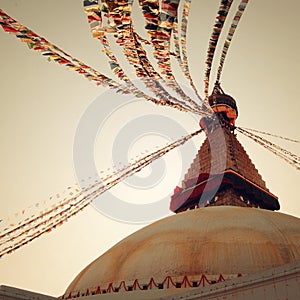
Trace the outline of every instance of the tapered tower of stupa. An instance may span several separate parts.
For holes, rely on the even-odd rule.
[[[231,96],[224,94],[221,89],[216,89],[214,94],[209,98],[209,102],[215,114],[215,119],[202,118],[200,122],[201,127],[205,130],[207,137],[197,154],[183,181],[182,186],[175,189],[175,193],[172,198],[170,207],[172,211],[179,212],[196,207],[228,205],[247,207],[258,207],[271,210],[278,210],[280,206],[276,196],[271,193],[243,147],[237,139],[234,132],[235,126],[235,122],[238,112],[235,100]]]

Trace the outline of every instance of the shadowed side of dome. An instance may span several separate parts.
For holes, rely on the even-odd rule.
[[[148,226],[126,238],[117,244],[85,268],[74,280],[67,289],[66,294],[95,289],[100,286],[107,287],[111,283],[117,287],[122,281],[130,286],[137,278],[140,283],[148,283],[152,277],[156,282],[161,282],[168,276],[172,277],[175,281],[187,276],[192,279],[199,278],[203,274],[211,278],[216,278],[221,274],[226,279],[235,277],[239,274],[251,274],[274,267],[283,265],[300,259],[300,219],[280,213],[276,213],[265,210],[228,206],[219,207],[208,207],[185,212],[166,218]]]

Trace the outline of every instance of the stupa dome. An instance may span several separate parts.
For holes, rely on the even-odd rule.
[[[85,292],[88,288],[91,293],[98,288],[107,288],[111,282],[114,287],[121,285],[122,280],[128,288],[137,278],[140,285],[149,283],[151,277],[157,282],[162,282],[169,275],[175,283],[182,280],[185,275],[190,281],[199,280],[203,274],[211,280],[216,279],[221,275],[226,279],[243,275],[251,274],[296,261],[300,259],[300,219],[286,214],[261,209],[232,206],[213,206],[182,212],[158,221],[140,230],[121,241],[85,268],[73,281],[67,289],[65,295]]]

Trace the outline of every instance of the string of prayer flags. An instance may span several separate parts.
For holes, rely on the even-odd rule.
[[[0,25],[4,28],[9,28],[11,29],[10,33],[12,33],[23,42],[27,43],[30,49],[40,52],[42,55],[47,57],[51,60],[67,67],[83,75],[89,79],[96,81],[98,85],[108,86],[112,88],[118,88],[119,84],[111,79],[69,55],[64,57],[64,52],[57,47],[35,33],[20,24],[15,20],[10,17],[1,10],[0,11]],[[26,36],[26,39],[23,38]],[[61,54],[58,52],[62,52]]]
[[[180,28],[181,33],[180,42],[179,41],[178,24],[178,20],[177,18],[174,20],[173,33],[174,42],[176,55],[178,61],[181,69],[186,78],[189,80],[191,86],[200,102],[204,104],[202,99],[197,90],[189,71],[188,61],[187,54],[187,41],[186,43],[187,32],[188,20],[190,9],[191,0],[184,0],[182,15],[181,22],[181,30]],[[180,49],[181,44],[182,54],[181,56]]]
[[[142,46],[136,33],[133,28],[131,18],[132,1],[127,1],[114,1],[114,5],[107,5],[107,11],[109,15],[112,19],[116,26],[118,33],[116,42],[122,47],[124,54],[129,62],[135,69],[137,77],[142,79],[146,77],[149,77],[154,79],[158,79],[159,77],[157,73],[152,66],[147,58],[146,53]]]
[[[228,50],[237,27],[240,20],[245,10],[249,0],[242,0],[238,7],[238,9],[234,17],[230,27],[229,30],[228,34],[224,43],[224,44],[221,56],[216,78],[216,84],[218,84],[220,80],[221,75],[223,68],[224,63]]]
[[[173,35],[174,43],[175,53],[173,54],[177,59],[179,63],[180,67],[183,64],[181,54],[179,38],[178,29],[178,21],[177,16],[174,21],[173,28]]]
[[[238,127],[245,130],[251,131],[265,135],[266,135],[282,139],[288,141],[296,143],[300,143],[300,141],[298,140],[293,139],[289,138],[274,134],[263,131],[259,131],[254,129],[246,128],[244,128]]]
[[[98,1],[99,0],[84,0],[84,5],[85,11],[88,16],[88,22],[93,33],[96,32],[100,31],[102,28],[102,17],[100,7]]]
[[[61,203],[71,196],[78,194],[80,190],[76,184],[73,186],[69,186],[66,190],[61,193],[57,193],[54,195],[39,202],[32,204],[21,210],[2,218],[2,221],[0,225],[0,231],[4,233],[0,236],[1,239],[2,235],[7,233],[7,231],[11,229],[10,227],[14,226],[18,226],[26,220],[28,221],[32,215],[34,216],[38,214],[43,215],[47,211],[47,207],[54,207],[57,205],[61,205]]]
[[[186,105],[184,101],[179,100],[169,95],[169,94],[156,79],[160,78],[159,76],[150,63],[136,33],[133,28],[116,26],[122,39],[117,38],[123,42],[118,44],[123,47],[123,51],[130,64],[134,66],[137,76],[142,79],[148,89],[154,93],[154,95],[163,101],[172,101],[173,103],[177,103],[188,110],[197,113],[195,109]],[[125,81],[135,89],[134,85],[132,84],[117,60],[112,51],[104,32],[100,34],[95,35],[104,48],[104,52],[110,60],[109,62],[112,70],[119,78]],[[131,11],[131,6],[126,6],[124,1],[123,7],[111,6],[107,6],[105,10],[114,21],[115,17],[119,20],[123,18],[119,16],[121,8],[126,9],[126,14],[127,20],[131,16],[127,13]],[[118,7],[118,14],[114,12],[109,12],[112,7],[115,11]],[[93,6],[93,11],[101,9],[99,7]],[[149,81],[148,78],[152,78],[156,82]],[[90,10],[85,11],[89,16]]]
[[[269,141],[262,137],[247,130],[237,127],[237,131],[248,137],[271,152],[285,161],[289,164],[296,168],[298,170],[300,170],[300,157],[293,153]]]
[[[154,53],[157,60],[159,57],[158,64],[161,69],[164,76],[168,78],[167,81],[168,82],[162,81],[168,87],[175,91],[184,101],[191,104],[197,111],[201,108],[193,101],[183,92],[181,88],[176,82],[174,77],[172,73],[170,62],[170,51],[165,49],[170,49],[170,38],[165,42],[159,38],[165,34],[163,34],[164,28],[171,28],[171,22],[168,26],[160,20],[165,20],[168,18],[162,14],[162,10],[159,9],[159,1],[148,1],[140,0],[139,2],[146,21],[146,29],[150,37],[155,49]],[[169,9],[167,1],[162,3],[162,7],[164,7],[164,13],[166,13]],[[174,14],[174,7],[171,7],[172,14],[176,17],[177,11]],[[161,41],[162,45],[158,46]],[[170,2],[170,6],[174,4]],[[164,56],[161,59],[160,56]],[[159,26],[163,26],[160,28]]]
[[[161,4],[161,8],[159,11],[158,25],[156,35],[151,30],[151,40],[154,47],[154,51],[153,54],[157,61],[158,66],[165,81],[166,86],[170,88],[176,92],[184,101],[188,103],[197,110],[201,109],[199,105],[188,96],[186,95],[177,82],[175,77],[172,71],[170,53],[170,48],[171,34],[173,29],[176,25],[178,5],[179,5],[179,0],[163,0]]]
[[[210,76],[212,65],[213,60],[217,44],[221,33],[227,16],[233,1],[234,0],[221,0],[221,3],[218,12],[209,43],[208,49],[207,52],[207,57],[205,62],[206,64],[205,76],[204,81],[205,87],[204,89],[205,99],[206,103],[208,101],[209,85]]]
[[[42,53],[43,56],[50,57],[54,56],[53,61],[60,64],[65,66],[72,70],[73,70],[82,75],[89,80],[96,82],[97,85],[101,85],[105,87],[108,87],[114,90],[118,93],[127,94],[132,94],[138,98],[143,98],[148,101],[150,101],[158,105],[169,106],[177,109],[181,111],[189,111],[200,114],[200,112],[193,111],[186,107],[184,107],[179,103],[174,103],[168,99],[169,100],[164,100],[156,99],[147,95],[141,91],[129,85],[122,85],[113,80],[76,59],[68,55],[74,61],[71,61],[57,52],[52,49],[59,49],[58,47],[50,43],[43,38],[34,33],[30,30],[11,18],[0,9],[0,24],[2,28],[9,28],[11,33],[15,34],[16,36],[25,34],[30,40],[31,38],[30,48],[37,51]]]
[[[104,51],[103,51],[109,59],[110,68],[117,77],[122,80],[129,84],[133,87],[133,85],[130,81],[121,67],[117,59],[113,53],[109,44],[109,42],[106,37],[106,32],[107,31],[102,28],[102,18],[101,19],[101,24],[93,22],[93,19],[90,18],[91,15],[101,16],[101,9],[99,5],[97,0],[93,0],[91,1],[87,1],[89,2],[84,1],[84,11],[87,15],[88,17],[88,21],[90,25],[93,36],[94,37],[98,39],[101,43],[104,49]],[[92,1],[93,5],[90,5]]]
[[[200,107],[191,106],[184,101],[185,99],[181,100],[174,97],[170,95],[162,85],[164,82],[158,73],[155,71],[147,57],[146,53],[141,44],[137,39],[134,39],[135,51],[127,50],[131,48],[127,46],[124,48],[125,54],[129,60],[134,59],[133,65],[135,66],[137,71],[137,75],[142,74],[141,78],[145,84],[148,89],[152,91],[155,95],[164,101],[166,101],[171,98],[173,102],[178,103],[184,107],[188,108],[195,112],[197,111],[199,112]],[[135,30],[132,35],[135,37]],[[138,72],[142,70],[141,74]],[[170,86],[169,83],[165,85]]]
[[[145,84],[147,88],[163,101],[171,100],[174,103],[178,102],[181,106],[186,108],[186,109],[194,112],[199,111],[200,107],[187,105],[185,102],[173,97],[166,91],[158,80],[161,78],[155,70],[148,59],[145,51],[142,46],[138,35],[132,26],[115,26],[118,30],[118,36],[117,43],[123,48],[123,52],[129,62],[135,69],[137,77],[141,79]],[[111,18],[118,23],[123,19],[123,14],[126,18],[127,23],[130,19],[131,6],[125,1],[122,6],[107,5],[106,11]],[[96,36],[101,42],[104,48],[106,55],[110,58],[114,71],[118,77],[124,78],[126,75],[115,57],[109,45],[104,33]],[[120,12],[125,9],[126,10],[126,14]],[[113,8],[113,12],[109,10]],[[157,81],[153,84],[153,80]],[[150,77],[152,80],[148,81]]]
[[[157,28],[158,30],[159,10],[159,0],[139,0],[139,4],[145,19],[146,23],[145,28],[147,32],[151,39],[152,39],[156,36]]]
[[[0,235],[0,257],[6,254],[8,254],[20,248],[45,233],[47,233],[60,226],[71,217],[76,215],[85,208],[97,197],[117,184],[124,179],[138,172],[150,164],[155,160],[161,157],[172,150],[184,144],[189,140],[203,131],[202,128],[190,134],[183,137],[174,142],[168,144],[164,147],[149,154],[139,159],[106,177],[102,182],[97,182],[89,186],[83,191],[71,198],[66,200],[58,205],[55,205],[42,215],[34,216],[30,219],[5,233],[5,234]]]

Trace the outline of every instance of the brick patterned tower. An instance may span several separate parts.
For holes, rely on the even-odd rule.
[[[219,90],[210,97],[209,102],[216,115],[216,119],[212,120],[203,118],[200,122],[200,126],[205,130],[207,137],[197,154],[182,182],[182,188],[176,188],[174,194],[171,199],[170,209],[175,212],[179,212],[198,207],[227,205],[249,207],[258,207],[271,210],[278,210],[280,206],[276,196],[271,193],[243,147],[237,139],[234,130],[234,125],[237,115],[237,107],[234,99]]]

